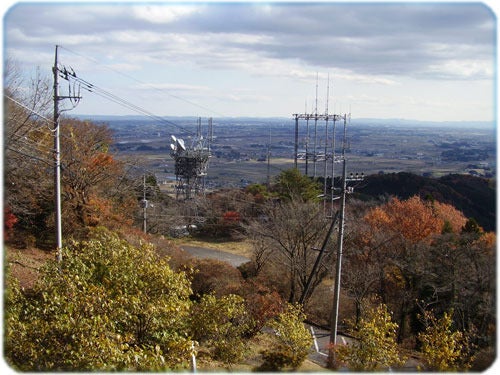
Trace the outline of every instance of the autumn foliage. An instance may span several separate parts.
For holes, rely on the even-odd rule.
[[[377,207],[367,214],[365,220],[373,227],[377,229],[389,229],[392,233],[397,233],[414,243],[425,239],[429,239],[432,235],[441,233],[445,221],[437,215],[431,204],[424,202],[417,195],[405,201],[394,198],[383,206]]]
[[[10,208],[8,207],[4,207],[4,239],[8,239],[15,224],[16,224],[18,220],[12,212]]]

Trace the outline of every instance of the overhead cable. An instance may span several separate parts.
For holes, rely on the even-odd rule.
[[[204,110],[217,115],[221,117],[225,117],[225,115],[217,112],[212,109],[199,104],[184,98],[177,95],[172,94],[167,91],[163,89],[158,88],[153,85],[139,80],[134,77],[112,68],[101,63],[97,60],[93,58],[84,55],[62,46],[59,46],[69,52],[84,58],[98,64],[103,67],[113,72],[121,75],[142,85],[145,85],[151,88],[151,89],[167,95],[178,100],[184,101],[189,104]]]

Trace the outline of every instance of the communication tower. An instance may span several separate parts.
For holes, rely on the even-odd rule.
[[[171,137],[171,154],[175,162],[175,170],[176,182],[175,186],[176,194],[176,198],[185,200],[192,199],[194,195],[203,194],[205,190],[205,178],[207,175],[209,159],[211,155],[210,145],[213,137],[212,119],[210,118],[208,124],[208,133],[206,138],[201,133],[201,119],[198,120],[198,131],[190,146],[186,146],[185,141],[173,135]]]

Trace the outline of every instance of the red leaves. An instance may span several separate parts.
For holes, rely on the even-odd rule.
[[[8,240],[14,226],[18,221],[17,217],[13,214],[10,208],[11,207],[4,207],[4,240]]]
[[[238,212],[234,211],[227,211],[223,216],[223,221],[226,223],[236,223],[240,222],[241,218],[240,214]]]

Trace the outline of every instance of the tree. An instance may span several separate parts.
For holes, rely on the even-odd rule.
[[[445,221],[452,222],[460,222],[453,217],[461,217],[457,211],[431,201],[424,201],[416,195],[404,201],[394,198],[385,204],[370,210],[363,219],[361,238],[358,242],[358,246],[363,246],[363,251],[353,251],[362,253],[369,262],[365,267],[370,273],[370,280],[376,275],[378,268],[378,288],[375,292],[391,307],[398,319],[399,326],[398,341],[402,341],[406,337],[413,322],[416,318],[413,313],[416,307],[414,301],[421,296],[426,285],[425,279],[429,273],[426,256],[432,243],[443,231]],[[360,295],[360,290],[355,292]]]
[[[396,342],[396,333],[398,326],[396,323],[392,322],[391,315],[384,304],[380,304],[375,308],[368,310],[366,316],[362,318],[357,326],[353,321],[349,321],[350,327],[349,332],[356,338],[352,340],[352,344],[345,345],[341,345],[335,348],[339,361],[345,363],[348,368],[355,371],[380,371],[395,366],[400,366],[404,363],[404,359],[399,353]]]
[[[423,201],[418,196],[414,196],[404,201],[394,198],[386,204],[380,207],[376,207],[366,215],[365,219],[376,229],[389,229],[391,232],[399,234],[405,238],[415,243],[424,240],[430,240],[432,235],[441,233],[444,224],[444,220],[438,217],[433,209],[432,205]]]
[[[474,218],[469,218],[464,225],[461,232],[466,233],[473,234],[479,237],[479,236],[482,232],[482,229]]]
[[[242,285],[239,293],[245,300],[246,306],[246,310],[250,318],[249,335],[253,336],[262,330],[267,324],[269,320],[275,318],[279,313],[283,311],[286,304],[278,293],[263,285],[253,280],[246,280]]]
[[[432,207],[436,215],[443,220],[445,225],[449,228],[449,232],[459,233],[467,221],[463,213],[451,205],[435,201],[432,203]]]
[[[19,371],[61,371],[124,370],[133,371],[174,369],[187,367],[191,344],[187,323],[191,308],[191,290],[189,281],[185,272],[173,272],[169,266],[167,258],[159,258],[152,246],[145,244],[135,247],[122,240],[116,235],[102,228],[96,228],[88,241],[76,242],[65,248],[62,262],[50,262],[42,272],[39,281],[31,292],[23,291],[14,283],[9,282],[5,308],[5,357],[10,365]]]
[[[496,248],[496,237],[494,233],[483,233],[479,236],[475,233],[461,232],[463,233],[444,235],[436,239],[428,254],[429,261],[426,267],[428,274],[426,281],[427,288],[431,291],[420,297],[427,305],[431,304],[435,314],[441,315],[453,308],[453,325],[462,332],[474,332],[473,338],[476,345],[483,346],[492,345],[495,340],[496,302],[495,294],[497,282],[496,275],[496,263],[491,260],[495,258]]]
[[[18,219],[16,229],[27,234],[16,237],[28,238],[33,234],[37,240],[37,245],[49,247],[54,241],[54,198],[53,125],[51,109],[52,99],[51,86],[48,79],[37,75],[26,83],[14,62],[7,64],[4,93],[5,155],[5,201]],[[131,222],[133,211],[137,205],[129,187],[121,164],[113,158],[110,147],[113,142],[111,131],[106,126],[62,117],[60,122],[61,140],[61,149],[63,224],[65,236],[80,231],[83,227],[127,221]]]
[[[316,202],[303,202],[300,198],[274,204],[269,202],[263,214],[264,220],[259,218],[246,226],[246,230],[256,247],[255,259],[263,256],[269,261],[267,267],[275,266],[279,271],[279,279],[287,282],[288,302],[293,303],[297,302],[304,290],[318,253],[312,249],[320,247],[326,233],[326,229],[329,222],[324,216],[322,209]],[[328,275],[332,265],[332,250],[322,258],[320,267],[314,276],[307,298],[311,295],[315,287]]]
[[[130,206],[128,200],[134,201],[132,189],[123,191],[123,184],[118,188],[124,177],[124,171],[121,163],[116,160],[111,153],[110,148],[113,142],[111,130],[105,125],[100,125],[87,121],[82,121],[74,119],[65,119],[61,124],[61,133],[64,140],[61,144],[63,203],[63,223],[67,232],[73,231],[75,227],[80,228],[99,225],[104,221],[129,219],[131,224],[132,212],[113,212]]]
[[[14,226],[17,222],[18,220],[12,213],[9,207],[4,207],[4,213],[3,217],[4,225],[4,239],[6,240],[11,236],[11,232]]]
[[[321,193],[321,190],[318,184],[305,175],[302,175],[296,167],[291,169],[285,170],[278,175],[276,184],[273,186],[273,190],[282,198],[287,200],[298,199],[305,201],[318,201],[318,197]]]
[[[35,76],[26,80],[14,61],[10,60],[6,63],[4,87],[4,145],[5,149],[4,158],[4,203],[11,209],[12,213],[18,220],[15,229],[33,235],[38,238],[43,237],[47,231],[47,223],[53,211],[53,181],[52,177],[53,161],[53,145],[51,131],[52,124],[50,120],[50,104],[52,100],[49,81],[37,72]],[[27,238],[28,236],[22,235],[11,238]]]
[[[452,321],[453,311],[445,312],[443,316],[438,320],[431,311],[425,311],[422,317],[426,326],[425,331],[419,334],[418,338],[421,343],[421,352],[425,361],[427,368],[432,371],[448,371],[467,370],[470,366],[469,359],[467,353],[467,341],[465,335],[459,331],[452,331],[453,319]]]
[[[191,285],[194,293],[197,298],[201,297],[206,294],[213,294],[217,297],[230,294],[235,294],[241,288],[242,278],[241,273],[235,268],[226,262],[214,259],[196,259],[196,258],[188,262],[194,271],[191,280]]]
[[[346,238],[345,263],[349,273],[343,276],[342,287],[348,297],[353,299],[357,309],[355,313],[358,317],[364,300],[376,295],[392,310],[399,327],[397,337],[399,342],[413,345],[423,327],[418,317],[420,303],[433,307],[436,314],[440,315],[452,308],[455,313],[453,317],[455,327],[469,334],[473,343],[482,348],[493,344],[495,333],[495,262],[490,261],[495,257],[495,233],[485,233],[474,225],[474,220],[466,220],[463,214],[449,205],[414,198],[406,201],[392,201],[371,210],[353,226],[354,232]]]

